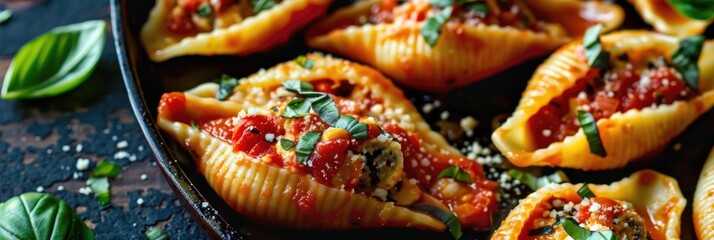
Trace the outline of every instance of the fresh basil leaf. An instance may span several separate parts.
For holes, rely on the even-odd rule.
[[[672,62],[674,66],[681,74],[687,84],[694,89],[698,89],[698,85],[700,74],[698,66],[698,62],[704,42],[704,37],[700,36],[693,36],[680,41],[679,48],[672,54]]]
[[[285,138],[281,138],[279,142],[282,148],[287,151],[288,150],[295,146],[295,142],[294,142],[291,140]]]
[[[617,240],[617,236],[611,231],[606,231],[600,232],[587,230],[579,226],[579,225],[575,220],[570,218],[566,218],[561,223],[564,229],[569,236],[575,240]]]
[[[488,15],[489,11],[488,5],[484,2],[475,2],[477,3],[472,3],[465,5],[466,9],[467,9],[470,11],[481,13],[483,16]],[[524,19],[528,19],[527,17]]]
[[[0,11],[0,24],[4,24],[5,22],[9,21],[12,16],[12,11],[8,9],[4,9],[6,10]]]
[[[101,160],[97,165],[90,175],[92,177],[116,177],[121,170],[122,170],[121,166],[120,166],[116,164],[105,160]]]
[[[537,177],[532,174],[523,171],[519,169],[510,169],[507,173],[513,178],[519,180],[523,184],[527,186],[534,191],[539,189],[551,183],[560,183],[569,182],[569,180],[563,171],[559,170],[550,175],[543,176],[541,177]]]
[[[311,131],[307,132],[302,136],[299,139],[296,146],[296,152],[297,158],[299,163],[304,164],[306,163],[316,144],[318,142],[322,132]]]
[[[313,60],[303,55],[299,55],[295,60],[297,64],[306,69],[312,69],[314,62]]]
[[[149,227],[144,234],[148,240],[169,240],[170,238],[166,234],[163,229],[156,227],[152,227]]]
[[[356,118],[348,115],[344,115],[338,119],[335,125],[337,128],[341,128],[347,130],[351,134],[354,139],[359,140],[367,139],[369,137],[368,126],[367,124],[359,122]]]
[[[239,84],[239,80],[230,76],[226,74],[222,74],[220,79],[219,88],[217,92],[216,93],[216,98],[221,101],[228,99],[231,95],[233,91]]]
[[[417,205],[410,207],[413,209],[424,212],[428,214],[433,216],[438,219],[448,227],[454,239],[460,239],[463,233],[462,232],[461,225],[459,221],[454,214],[450,213],[452,212],[445,211],[437,207],[432,206],[428,205]]]
[[[592,198],[596,197],[594,193],[592,193],[592,192],[587,185],[588,184],[583,184],[583,186],[578,190],[577,194],[583,198]]]
[[[106,25],[104,21],[96,20],[55,28],[25,44],[15,55],[5,76],[2,89],[2,98],[8,100],[41,98],[59,95],[76,87],[90,76],[100,58],[105,43]]]
[[[191,121],[191,127],[197,130],[201,130],[200,128],[195,122]]]
[[[591,153],[595,154],[602,157],[606,157],[607,154],[602,144],[596,122],[592,114],[588,112],[582,111],[578,111],[578,120],[581,127],[588,141]]]
[[[434,6],[441,7],[445,7],[450,6],[455,3],[455,0],[428,0],[430,1],[428,2]]]
[[[90,177],[87,181],[87,183],[95,194],[95,199],[102,205],[107,205],[110,201],[110,194],[109,189],[110,185],[107,177],[101,177],[97,178],[93,177]]]
[[[444,178],[451,178],[457,181],[463,182],[466,183],[471,183],[472,179],[469,173],[464,171],[459,167],[454,165],[450,165],[452,166],[447,167],[439,174],[437,178],[439,179]]]
[[[298,80],[287,80],[282,83],[286,90],[293,93],[300,94],[302,93],[300,92],[310,91],[314,91],[314,90],[313,86],[309,83]]]
[[[76,239],[91,240],[95,239],[93,232],[76,215],[73,208],[63,201],[49,194],[43,193],[25,193],[21,195],[13,197],[4,202],[0,203],[0,235],[0,239]]]
[[[281,116],[285,118],[295,118],[302,117],[309,113],[310,109],[310,102],[305,99],[301,98],[297,98],[292,100],[286,105],[286,106],[285,110]]]
[[[328,94],[320,92],[302,92],[301,94],[306,97],[311,104],[312,109],[316,112],[323,121],[331,125],[335,125],[340,116],[339,111],[334,101],[330,98]]]
[[[269,9],[275,6],[278,3],[274,0],[251,0],[251,4],[253,9],[253,12],[256,13],[256,14]]]
[[[210,16],[213,12],[213,10],[209,2],[202,2],[196,9],[196,14],[200,17],[205,18]]]
[[[421,27],[421,34],[423,38],[431,47],[435,46],[437,42],[441,32],[441,28],[443,24],[445,24],[451,15],[452,11],[451,5],[446,7],[425,20]]]
[[[690,18],[698,20],[708,20],[714,18],[714,2],[710,0],[668,0],[669,4],[679,13]]]
[[[600,40],[600,36],[603,26],[602,24],[599,24],[589,28],[585,33],[583,40],[583,45],[585,48],[585,54],[588,61],[588,65],[592,67],[598,68],[605,69],[609,67],[609,60],[610,56],[609,52],[604,50]]]

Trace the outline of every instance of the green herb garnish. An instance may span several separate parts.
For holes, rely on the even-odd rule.
[[[698,83],[700,75],[698,66],[698,62],[704,42],[704,37],[700,36],[694,36],[681,40],[678,48],[672,55],[672,62],[674,66],[681,74],[687,84],[694,89],[698,89]]]
[[[592,198],[596,197],[594,193],[592,193],[592,192],[587,185],[588,184],[583,184],[583,186],[578,190],[577,194],[583,198]]]
[[[309,58],[304,55],[300,55],[295,60],[297,64],[304,68],[309,70],[313,68],[314,62],[313,60]]]
[[[357,140],[361,140],[369,138],[368,125],[360,122],[355,118],[348,115],[344,115],[338,119],[335,125],[337,128],[341,128],[348,131],[353,138]]]
[[[452,235],[454,239],[460,239],[463,233],[462,232],[461,225],[459,221],[454,214],[450,212],[440,209],[440,208],[428,205],[416,205],[411,207],[413,209],[424,212],[428,214],[433,216],[438,219],[447,226]]]
[[[156,227],[152,227],[154,226],[150,227],[144,233],[148,240],[168,240],[170,239],[166,234],[163,229]]]
[[[569,180],[563,171],[559,170],[550,175],[543,176],[541,177],[537,177],[532,174],[523,171],[519,169],[511,169],[507,172],[511,177],[518,180],[522,183],[527,186],[534,191],[539,189],[551,183],[560,183],[569,182]]]
[[[476,2],[474,3],[470,3],[465,5],[466,9],[467,9],[471,11],[480,13],[485,16],[486,15],[488,15],[489,11],[488,5],[484,2]]]
[[[425,20],[421,27],[421,34],[423,38],[431,47],[435,46],[439,38],[441,32],[441,28],[443,24],[445,24],[451,15],[452,11],[452,6],[445,6],[441,11],[436,13],[432,16]]]
[[[308,114],[310,110],[310,102],[305,99],[301,98],[297,98],[292,100],[286,105],[286,106],[285,110],[281,116],[285,118],[296,118],[304,116]]]
[[[269,9],[277,5],[277,2],[274,0],[251,0],[251,5],[253,9],[253,12],[256,13],[256,14]]]
[[[708,20],[714,18],[714,2],[705,0],[668,0],[669,4],[679,13],[690,18],[698,20]]]
[[[314,90],[313,86],[309,83],[298,80],[289,80],[282,83],[282,84],[285,88],[287,91],[298,94],[301,94],[301,92],[314,91]]]
[[[233,91],[239,84],[239,80],[230,76],[226,74],[222,74],[220,79],[218,92],[217,90],[216,95],[216,99],[223,101],[229,98]]]
[[[288,150],[295,146],[295,142],[294,142],[290,140],[285,138],[281,138],[279,142],[282,148],[287,151]]]
[[[107,177],[100,177],[96,178],[91,176],[87,181],[87,183],[95,194],[95,199],[102,205],[107,205],[110,201],[110,193],[109,189],[110,185]]]
[[[0,239],[70,239],[91,240],[95,239],[94,234],[76,214],[74,209],[65,202],[49,194],[43,193],[25,193],[21,195],[13,197],[4,202],[0,203],[0,235]]]
[[[600,40],[600,36],[603,26],[602,24],[599,24],[589,28],[586,32],[583,38],[583,45],[585,48],[585,54],[588,61],[588,65],[592,67],[598,68],[605,69],[609,67],[609,61],[610,53],[604,50]]]
[[[302,136],[299,139],[296,146],[296,152],[297,158],[299,163],[304,164],[306,163],[316,144],[321,136],[322,132],[309,131],[311,132],[307,132]]]
[[[578,111],[578,120],[581,127],[588,141],[591,153],[595,154],[602,157],[606,157],[607,155],[601,140],[595,119],[591,113],[583,111]]]
[[[437,178],[439,179],[444,178],[451,178],[457,181],[458,181],[466,183],[471,183],[472,179],[469,173],[464,171],[460,167],[453,165],[452,165],[448,167],[441,171]]]
[[[12,11],[8,9],[4,9],[6,10],[0,11],[0,24],[3,24],[9,20],[12,16]]]
[[[195,130],[200,130],[200,128],[194,121],[190,121],[192,122],[190,123],[192,128],[197,129]]]
[[[209,2],[202,2],[196,9],[196,14],[200,17],[205,18],[210,16],[213,12],[213,10]]]
[[[617,240],[617,236],[611,231],[604,231],[600,232],[587,230],[579,226],[579,225],[574,219],[566,218],[561,221],[563,228],[569,236],[575,240]]]
[[[116,177],[121,170],[122,170],[121,166],[120,166],[116,164],[105,160],[101,160],[97,165],[90,175],[92,177]]]
[[[390,134],[384,130],[380,127],[378,125],[378,128],[380,132],[380,136],[384,136],[385,137],[388,139],[394,139],[394,137]]]
[[[302,95],[310,102],[311,107],[320,117],[323,121],[333,126],[335,125],[340,116],[339,111],[334,101],[330,98],[328,94],[320,92],[315,92],[312,86],[308,83],[303,82],[298,80],[289,80],[282,83],[286,90],[288,91]]]
[[[9,100],[42,98],[62,94],[78,86],[90,76],[99,60],[104,47],[106,31],[106,22],[99,20],[94,20],[55,28],[25,44],[16,54],[5,76],[1,94],[3,99]]]

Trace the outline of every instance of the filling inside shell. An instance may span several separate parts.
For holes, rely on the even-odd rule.
[[[273,7],[274,5],[279,4],[282,0],[261,1],[249,0],[177,0],[166,20],[165,26],[168,31],[173,34],[183,36],[192,36],[202,32],[209,32],[215,29],[222,29],[241,22],[246,18]]]

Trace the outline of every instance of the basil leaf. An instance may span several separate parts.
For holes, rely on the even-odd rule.
[[[596,197],[594,193],[592,193],[592,192],[587,185],[588,184],[583,184],[583,186],[578,190],[577,194],[583,198],[592,198]]]
[[[0,11],[0,24],[2,24],[8,21],[12,16],[12,11],[8,9],[4,9],[6,10]]]
[[[702,0],[668,0],[669,4],[679,13],[690,18],[698,20],[708,20],[714,18],[714,2],[710,1]]]
[[[437,207],[432,206],[428,205],[416,205],[411,207],[413,209],[424,212],[435,217],[445,224],[449,229],[454,239],[460,239],[463,233],[462,232],[461,225],[459,221],[454,214],[450,213],[452,212],[445,211]]]
[[[302,92],[301,94],[306,97],[311,104],[312,109],[318,114],[323,121],[331,125],[335,125],[340,116],[339,111],[334,101],[330,98],[328,94],[319,92]]]
[[[602,45],[600,41],[600,36],[603,26],[602,24],[599,24],[589,28],[585,33],[583,40],[583,45],[585,48],[585,54],[588,61],[588,65],[592,67],[604,69],[609,67],[609,59],[610,55],[608,51],[604,51]]]
[[[440,7],[445,7],[450,6],[456,2],[453,0],[429,0],[429,3],[435,6]]]
[[[525,185],[528,186],[531,190],[535,191],[551,183],[560,183],[569,182],[569,180],[563,171],[559,170],[550,175],[543,176],[541,177],[537,177],[532,174],[523,171],[519,169],[510,169],[507,173],[513,178],[518,180]]]
[[[0,235],[0,239],[78,239],[91,240],[95,239],[93,232],[76,215],[73,208],[63,201],[49,194],[43,193],[25,193],[21,195],[13,197],[4,202],[0,203]]]
[[[25,44],[16,54],[5,76],[2,89],[2,98],[8,100],[41,98],[58,95],[75,88],[90,76],[100,58],[105,43],[106,25],[104,21],[96,20],[61,27],[57,27]]]
[[[253,9],[253,12],[256,13],[256,14],[269,9],[273,7],[277,4],[275,0],[251,0],[251,4]]]
[[[470,10],[471,11],[480,13],[484,15],[488,15],[489,11],[488,5],[486,3],[482,2],[475,2],[477,3],[472,3],[465,5],[466,9]],[[526,20],[529,18],[525,17]]]
[[[595,154],[602,157],[606,157],[606,152],[602,144],[596,122],[592,114],[588,112],[582,111],[578,111],[578,120],[581,127],[588,141],[591,153]]]
[[[356,118],[348,115],[344,115],[338,119],[335,125],[337,128],[341,128],[347,130],[351,134],[354,139],[359,140],[367,139],[369,137],[368,126],[367,124],[359,122]]]
[[[286,90],[293,93],[300,94],[302,93],[300,92],[310,91],[314,91],[314,90],[313,86],[309,83],[298,80],[287,80],[282,83]]]
[[[298,98],[291,100],[286,106],[285,110],[281,116],[285,118],[296,118],[304,116],[309,113],[310,109],[310,102],[306,101],[306,99],[301,98]]]
[[[421,27],[421,34],[423,38],[431,47],[435,46],[439,37],[441,32],[441,28],[444,23],[446,23],[450,16],[451,16],[452,10],[451,6],[447,6],[439,12],[428,18],[424,22]]]
[[[116,177],[121,170],[122,170],[121,166],[105,160],[101,160],[97,165],[90,175],[92,177]]]
[[[575,240],[617,240],[616,235],[611,231],[605,231],[601,232],[591,231],[585,229],[579,226],[579,225],[575,220],[570,218],[566,218],[561,223],[564,229],[569,236]]]
[[[314,64],[313,60],[303,55],[299,55],[295,60],[297,64],[306,69],[312,69],[312,68]]]
[[[208,2],[202,2],[196,9],[196,14],[200,17],[201,17],[205,18],[210,16],[213,12],[213,10],[211,6]]]
[[[320,132],[311,131],[306,133],[302,136],[301,136],[297,143],[296,148],[296,152],[297,158],[299,163],[304,164],[306,163],[308,159],[320,137],[322,133]]]
[[[451,178],[457,181],[463,182],[466,183],[471,183],[472,181],[470,174],[464,171],[459,167],[454,165],[452,165],[442,170],[442,172],[438,175],[437,179],[446,178]]]
[[[216,93],[216,97],[218,100],[223,101],[229,98],[233,91],[235,87],[239,86],[239,80],[230,76],[226,74],[222,74],[220,79],[219,88],[217,92]]]
[[[295,146],[295,142],[294,142],[290,140],[285,138],[281,138],[279,142],[282,148],[287,151],[288,150]]]
[[[170,239],[166,234],[163,229],[157,227],[153,227],[153,226],[147,229],[145,233],[144,233],[148,240],[168,240]]]
[[[200,128],[195,122],[191,121],[191,123],[190,123],[192,128],[197,129],[195,130],[200,130]]]
[[[87,183],[95,194],[95,199],[102,205],[107,205],[110,201],[110,194],[109,189],[110,185],[107,177],[99,177],[101,178],[90,177],[87,181]]]
[[[698,62],[704,42],[704,37],[700,36],[693,36],[680,41],[680,44],[677,50],[672,54],[672,62],[674,66],[681,74],[687,84],[694,89],[698,89],[698,84],[700,75],[697,62]]]

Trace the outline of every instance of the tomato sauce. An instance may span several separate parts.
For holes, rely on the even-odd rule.
[[[651,106],[661,104],[670,104],[678,100],[685,100],[694,96],[696,91],[688,87],[677,72],[673,68],[666,66],[650,66],[645,70],[635,69],[629,64],[622,69],[601,74],[598,69],[591,69],[586,76],[578,80],[575,84],[542,108],[529,119],[527,123],[534,141],[537,148],[544,148],[555,142],[562,141],[565,137],[574,135],[580,129],[575,108],[590,112],[596,120],[608,118],[618,112],[625,112],[631,109],[639,110]]]

